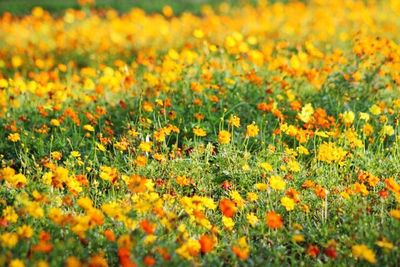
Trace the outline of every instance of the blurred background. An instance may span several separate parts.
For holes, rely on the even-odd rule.
[[[125,12],[134,7],[138,7],[143,9],[148,12],[160,12],[164,6],[169,5],[174,11],[177,14],[187,11],[194,13],[199,13],[203,5],[217,6],[223,2],[226,2],[232,5],[237,5],[243,2],[249,2],[256,3],[258,0],[176,0],[94,0],[17,0],[0,0],[0,14],[6,12],[10,12],[16,15],[23,15],[28,13],[36,6],[40,6],[49,11],[54,13],[58,13],[68,8],[78,8],[83,5],[91,5],[101,9],[104,8],[113,8],[121,12]],[[269,2],[277,2],[275,1],[287,2],[283,0],[269,0]]]

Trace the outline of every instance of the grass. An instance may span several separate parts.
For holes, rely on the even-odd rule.
[[[149,1],[145,0],[96,0],[96,8],[112,8],[124,13],[135,7],[141,8],[150,13],[156,12],[160,12],[165,5],[170,5],[177,14],[179,14],[185,11],[189,11],[195,13],[199,13],[202,5],[208,4],[206,5],[216,6],[223,1],[217,0],[218,1],[205,0],[177,0],[173,1],[157,0],[153,0]],[[0,14],[7,11],[19,15],[27,14],[36,6],[40,6],[53,13],[59,13],[68,8],[79,8],[79,6],[75,0],[56,1],[50,0],[2,0],[0,3]],[[229,3],[236,3],[239,1],[230,0]]]

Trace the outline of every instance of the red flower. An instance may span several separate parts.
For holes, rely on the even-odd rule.
[[[320,250],[317,246],[313,245],[310,245],[307,250],[307,254],[313,258],[316,258],[318,255],[320,251]]]
[[[387,198],[388,196],[388,192],[387,191],[383,189],[384,190],[379,191],[379,194],[381,198]]]
[[[325,255],[334,260],[335,259],[337,258],[337,252],[335,247],[334,246],[330,246],[326,248],[324,252],[325,254]]]

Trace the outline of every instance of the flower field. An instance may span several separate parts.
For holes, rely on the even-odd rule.
[[[177,14],[171,6],[163,6],[160,13],[147,13],[137,7],[122,13],[112,9],[95,9],[92,1],[80,1],[81,7],[55,14],[38,7],[22,16],[4,12],[0,19],[0,266],[68,266],[351,266],[397,266],[400,261],[400,76],[400,1],[322,0],[228,4],[202,7],[200,14],[185,12]]]

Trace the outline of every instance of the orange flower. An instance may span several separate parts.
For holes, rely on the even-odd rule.
[[[235,203],[236,202],[234,202],[230,200],[225,198],[226,199],[222,199],[219,205],[220,208],[222,213],[227,217],[231,217],[230,218],[234,216],[237,210]]]
[[[272,110],[273,106],[273,103],[270,103],[268,104],[264,102],[260,103],[257,105],[257,109],[264,112],[268,112]]]
[[[135,160],[135,164],[142,167],[145,166],[146,166],[147,162],[147,158],[145,156],[139,155]]]
[[[138,266],[130,259],[130,253],[129,249],[125,248],[119,248],[118,251],[119,262],[122,267],[134,267]]]
[[[292,101],[290,104],[291,109],[295,111],[300,111],[302,107],[302,105],[299,101],[295,100],[296,101]]]
[[[238,239],[238,244],[234,246],[232,246],[232,250],[235,255],[241,260],[246,260],[249,256],[250,252],[250,248],[248,243],[245,237],[241,237],[243,238]]]
[[[32,251],[46,253],[50,253],[52,251],[53,247],[53,245],[52,244],[45,241],[38,241],[40,242],[36,245],[32,246]]]
[[[81,185],[85,186],[89,185],[89,181],[87,180],[86,176],[81,174],[82,175],[76,175],[75,178]]]
[[[317,185],[314,190],[315,194],[320,198],[322,199],[326,198],[327,194],[327,193],[326,189],[319,185]]]
[[[201,246],[201,250],[202,254],[205,254],[212,251],[214,247],[214,242],[212,237],[208,235],[202,235],[199,240]]]
[[[232,250],[237,257],[242,260],[244,260],[248,258],[249,254],[248,250],[243,250],[242,248],[235,246],[234,247],[233,245]]]
[[[41,231],[39,234],[39,239],[42,241],[49,241],[51,237],[50,234],[45,231]]]
[[[107,261],[104,256],[104,253],[100,253],[98,254],[93,256],[89,259],[88,266],[91,267],[107,267],[108,265]],[[124,265],[120,264],[124,267],[126,266],[133,267],[132,265]]]
[[[143,260],[144,264],[147,266],[151,266],[155,265],[156,261],[154,258],[155,257],[149,256],[151,255],[146,255]]]
[[[147,220],[143,220],[140,222],[140,226],[141,228],[145,233],[150,235],[153,234],[156,228],[156,226]]]
[[[106,229],[104,232],[104,236],[105,236],[107,240],[111,241],[115,241],[115,236],[112,230],[110,229]]]
[[[140,193],[145,192],[147,188],[146,187],[147,179],[135,174],[135,175],[130,176],[128,182],[128,187],[131,192],[136,193]]]
[[[157,250],[157,252],[161,255],[164,260],[165,261],[169,261],[171,258],[170,254],[168,253],[167,249],[160,247],[158,247]]]
[[[283,227],[283,221],[281,215],[278,214],[273,211],[271,211],[267,213],[266,218],[266,223],[268,226],[269,227],[273,229],[279,229]]]

